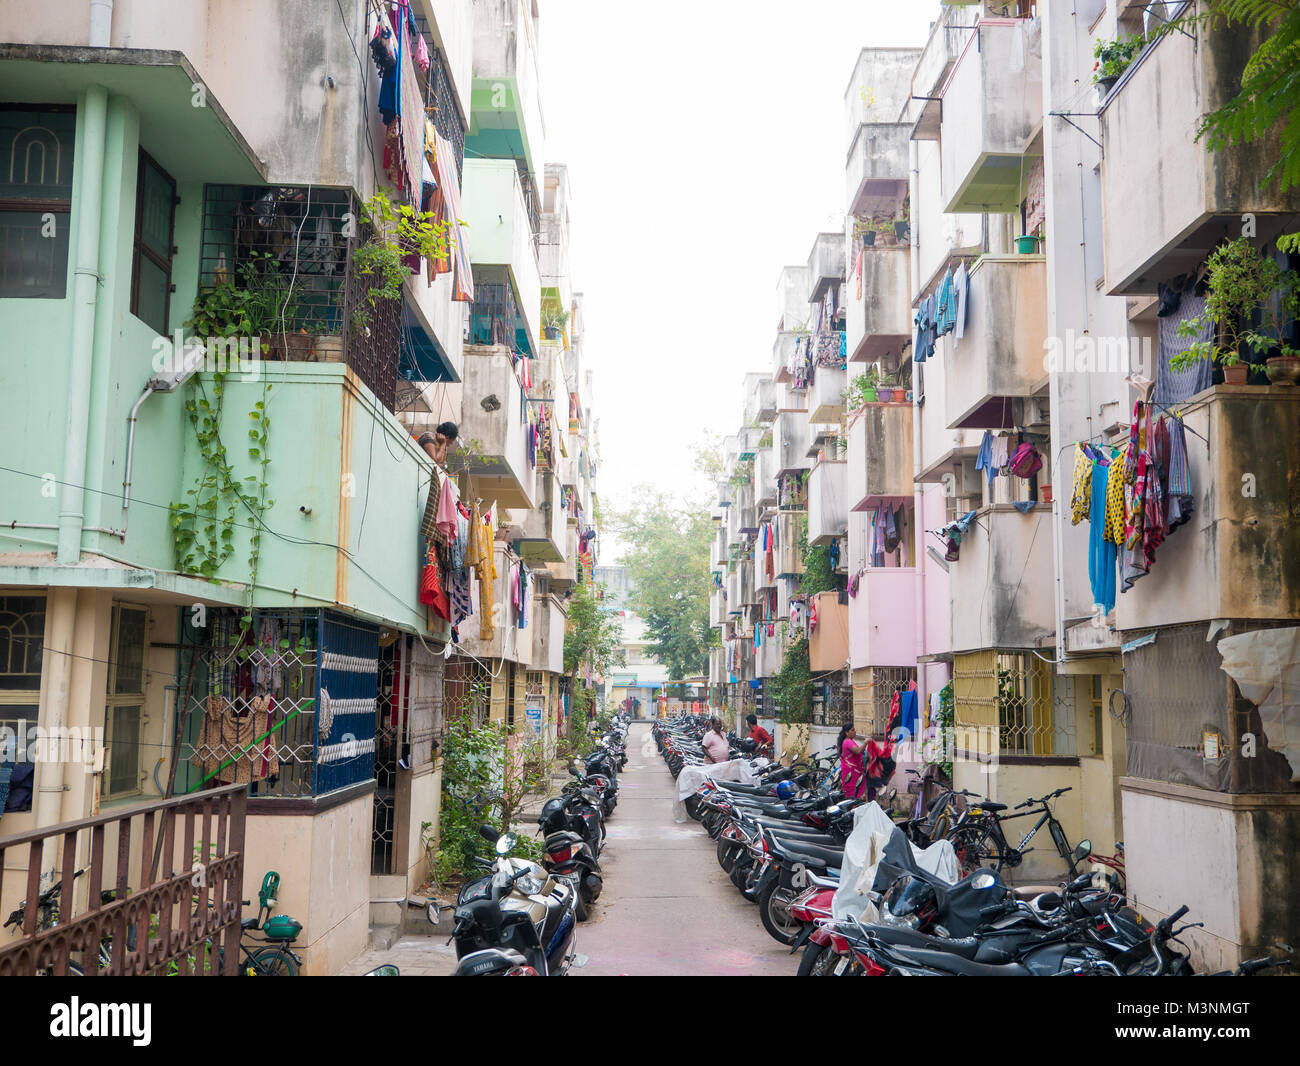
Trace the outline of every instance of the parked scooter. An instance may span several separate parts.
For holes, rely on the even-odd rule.
[[[570,811],[563,799],[555,798],[544,805],[538,819],[540,831],[545,834],[542,865],[554,878],[566,880],[576,889],[578,896],[576,912],[578,921],[586,921],[590,906],[598,899],[603,887],[603,880],[595,851],[581,833],[571,827],[584,817],[575,811]]]
[[[571,965],[585,965],[586,959],[575,951],[577,891],[565,881],[552,878],[536,864],[508,857],[518,838],[512,833],[500,834],[494,827],[483,825],[479,832],[494,844],[497,857],[493,876],[468,885],[454,913],[455,924],[452,936],[459,961],[454,976],[563,976]],[[428,901],[428,920],[437,925],[441,908],[435,900]]]

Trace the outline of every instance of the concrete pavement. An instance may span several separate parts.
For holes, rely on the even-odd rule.
[[[793,976],[799,962],[764,932],[755,906],[743,899],[717,864],[715,844],[696,821],[674,824],[672,810],[676,784],[656,749],[646,723],[634,723],[628,739],[628,764],[619,777],[619,804],[607,826],[607,842],[601,860],[606,885],[589,921],[579,926],[578,950],[589,957],[588,966],[570,971],[573,975],[718,976],[753,975]]]
[[[757,975],[794,976],[799,961],[764,932],[755,906],[743,899],[717,864],[715,844],[695,820],[676,825],[672,812],[676,784],[650,738],[648,723],[635,723],[628,738],[628,764],[619,776],[619,804],[607,826],[607,841],[601,859],[605,888],[588,921],[578,926],[577,950],[589,958],[586,967],[570,969],[573,976],[726,976]],[[366,952],[346,966],[344,974],[360,974],[387,962],[398,965],[403,975],[448,975],[456,967],[454,950],[442,937],[405,937],[388,950]]]

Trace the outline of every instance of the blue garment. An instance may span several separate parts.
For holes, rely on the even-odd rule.
[[[914,690],[904,690],[899,693],[900,726],[911,738],[916,738],[919,733],[919,707],[918,692]]]
[[[997,471],[992,462],[992,454],[993,436],[990,430],[986,430],[980,445],[977,457],[976,470],[985,469],[990,486],[997,476]]]
[[[1108,613],[1115,605],[1116,587],[1117,545],[1105,539],[1106,498],[1110,467],[1094,462],[1092,473],[1089,548],[1089,577],[1094,603]]]
[[[953,282],[953,274],[950,266],[945,273],[939,288],[935,316],[936,337],[948,334],[954,329],[956,320],[956,295]]]
[[[1036,506],[1036,501],[1013,501],[1012,506],[1016,508],[1021,514],[1026,514]]]

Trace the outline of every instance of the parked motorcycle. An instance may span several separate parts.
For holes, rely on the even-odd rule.
[[[538,865],[509,857],[518,839],[513,833],[502,834],[486,824],[479,829],[484,838],[494,842],[497,858],[492,876],[467,885],[454,912],[455,925],[452,935],[459,961],[454,976],[563,976],[572,965],[585,965],[586,959],[575,951],[577,892],[567,881],[551,877]],[[435,900],[428,901],[428,920],[436,926],[442,908]]]

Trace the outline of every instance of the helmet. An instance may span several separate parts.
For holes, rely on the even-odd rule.
[[[563,826],[565,821],[564,802],[561,798],[553,798],[544,805],[539,815],[538,822],[544,831],[550,832]]]
[[[781,799],[791,799],[796,793],[796,787],[791,781],[782,781],[777,785],[776,794]]]

